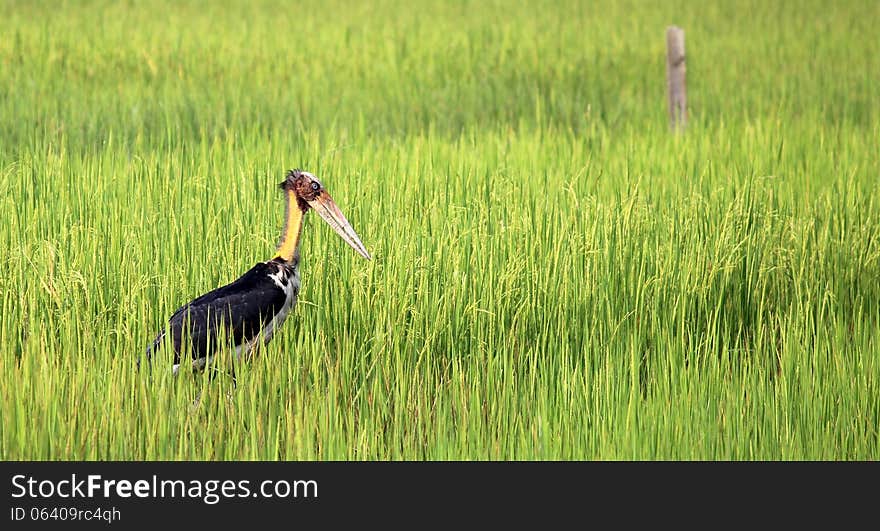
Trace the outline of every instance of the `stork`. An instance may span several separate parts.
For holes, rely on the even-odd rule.
[[[170,332],[174,353],[172,372],[176,375],[183,363],[190,360],[193,372],[199,372],[209,367],[224,344],[232,344],[237,362],[244,353],[247,358],[260,343],[266,344],[278,330],[297,301],[300,285],[299,265],[300,257],[300,243],[305,216],[309,210],[314,210],[356,251],[367,260],[370,255],[348,221],[314,174],[299,170],[289,170],[280,185],[285,197],[285,211],[282,235],[275,254],[270,260],[258,263],[234,281],[198,297],[177,309],[146,351],[147,363],[161,347],[166,334]]]

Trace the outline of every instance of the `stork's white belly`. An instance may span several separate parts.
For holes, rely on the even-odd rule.
[[[296,265],[291,273],[286,279],[282,271],[269,275],[275,283],[277,285],[284,290],[285,298],[283,305],[273,319],[269,320],[263,328],[259,336],[250,341],[236,347],[236,359],[240,359],[242,352],[251,352],[258,342],[262,339],[264,344],[270,340],[286,319],[289,313],[296,303],[300,287],[300,279],[298,267]]]
[[[295,304],[297,299],[297,293],[299,289],[299,282],[298,273],[294,272],[289,281],[284,287],[285,295],[285,302],[275,317],[266,324],[262,331],[262,335],[264,342],[268,342],[274,334],[277,329],[281,326],[286,319],[288,314]]]

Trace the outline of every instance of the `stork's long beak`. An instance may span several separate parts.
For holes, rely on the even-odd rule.
[[[348,221],[330,196],[326,191],[322,191],[313,201],[307,201],[308,205],[314,210],[353,248],[368,261],[371,257]]]

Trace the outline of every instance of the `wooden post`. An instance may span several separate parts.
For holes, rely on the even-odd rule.
[[[669,26],[666,31],[667,57],[667,80],[670,126],[673,131],[683,131],[686,125],[687,117],[685,69],[685,55],[684,30],[676,26]]]

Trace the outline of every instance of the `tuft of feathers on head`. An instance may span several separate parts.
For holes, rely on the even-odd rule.
[[[288,170],[283,181],[279,183],[279,189],[284,190],[292,189],[292,185],[294,180],[301,175],[302,170],[298,169],[292,169]]]

